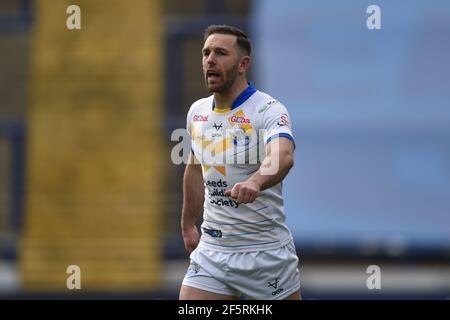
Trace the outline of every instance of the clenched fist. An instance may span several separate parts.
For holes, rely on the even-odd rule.
[[[260,189],[259,185],[253,182],[249,181],[244,182],[235,184],[232,189],[225,192],[225,196],[230,197],[234,199],[239,203],[247,204],[254,202],[257,196],[259,195]]]

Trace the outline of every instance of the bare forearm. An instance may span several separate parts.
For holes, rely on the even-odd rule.
[[[183,183],[183,204],[181,221],[181,225],[182,229],[191,227],[195,225],[202,211],[203,204],[204,200],[204,189],[203,180],[201,172],[201,169],[199,165],[188,164],[185,171]]]
[[[271,142],[267,143],[266,154],[267,154],[261,165],[259,170],[247,180],[243,182],[235,184],[232,189],[225,192],[225,195],[234,199],[239,203],[253,203],[259,194],[259,192],[271,187],[281,182],[289,172],[293,165],[293,158],[294,144],[290,139],[282,137],[275,140],[275,143]]]
[[[278,166],[274,163],[277,159],[273,159],[273,156],[278,156],[277,154],[268,155],[263,161],[260,168],[254,175],[249,178],[249,182],[254,182],[260,187],[260,191],[267,189],[281,182],[286,176],[289,172],[293,165],[293,158],[291,154],[280,154],[278,161]],[[277,170],[273,170],[274,166],[279,168]]]

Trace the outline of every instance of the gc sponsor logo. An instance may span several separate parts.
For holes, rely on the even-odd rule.
[[[193,122],[207,122],[209,116],[201,115],[194,115],[193,118]]]
[[[251,124],[250,119],[244,116],[238,116],[234,115],[230,118],[230,122],[234,124]]]

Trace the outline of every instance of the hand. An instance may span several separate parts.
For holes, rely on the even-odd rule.
[[[182,233],[183,238],[186,251],[190,254],[198,245],[200,238],[199,232],[196,226],[195,225],[187,228],[183,228]]]
[[[260,191],[260,186],[256,183],[248,180],[241,183],[236,183],[232,189],[225,192],[225,196],[230,197],[234,199],[239,203],[245,204],[254,202]]]

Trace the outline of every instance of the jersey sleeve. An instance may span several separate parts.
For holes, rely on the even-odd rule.
[[[198,162],[198,160],[194,151],[193,144],[193,138],[194,140],[193,133],[193,114],[194,112],[197,108],[204,100],[205,99],[200,99],[192,104],[187,114],[186,119],[186,129],[188,133],[189,137],[189,141],[191,148],[190,147],[191,153],[196,159]]]
[[[267,144],[272,140],[281,137],[287,138],[293,142],[295,147],[295,141],[293,136],[291,124],[291,120],[288,112],[285,106],[279,102],[275,102],[265,111],[263,117],[262,121],[262,125],[264,132],[264,143]]]
[[[192,126],[193,124],[192,119],[192,115],[197,107],[201,105],[200,104],[205,100],[207,99],[200,99],[193,103],[190,107],[186,117],[186,130],[188,131],[189,135],[191,138],[192,140]]]

